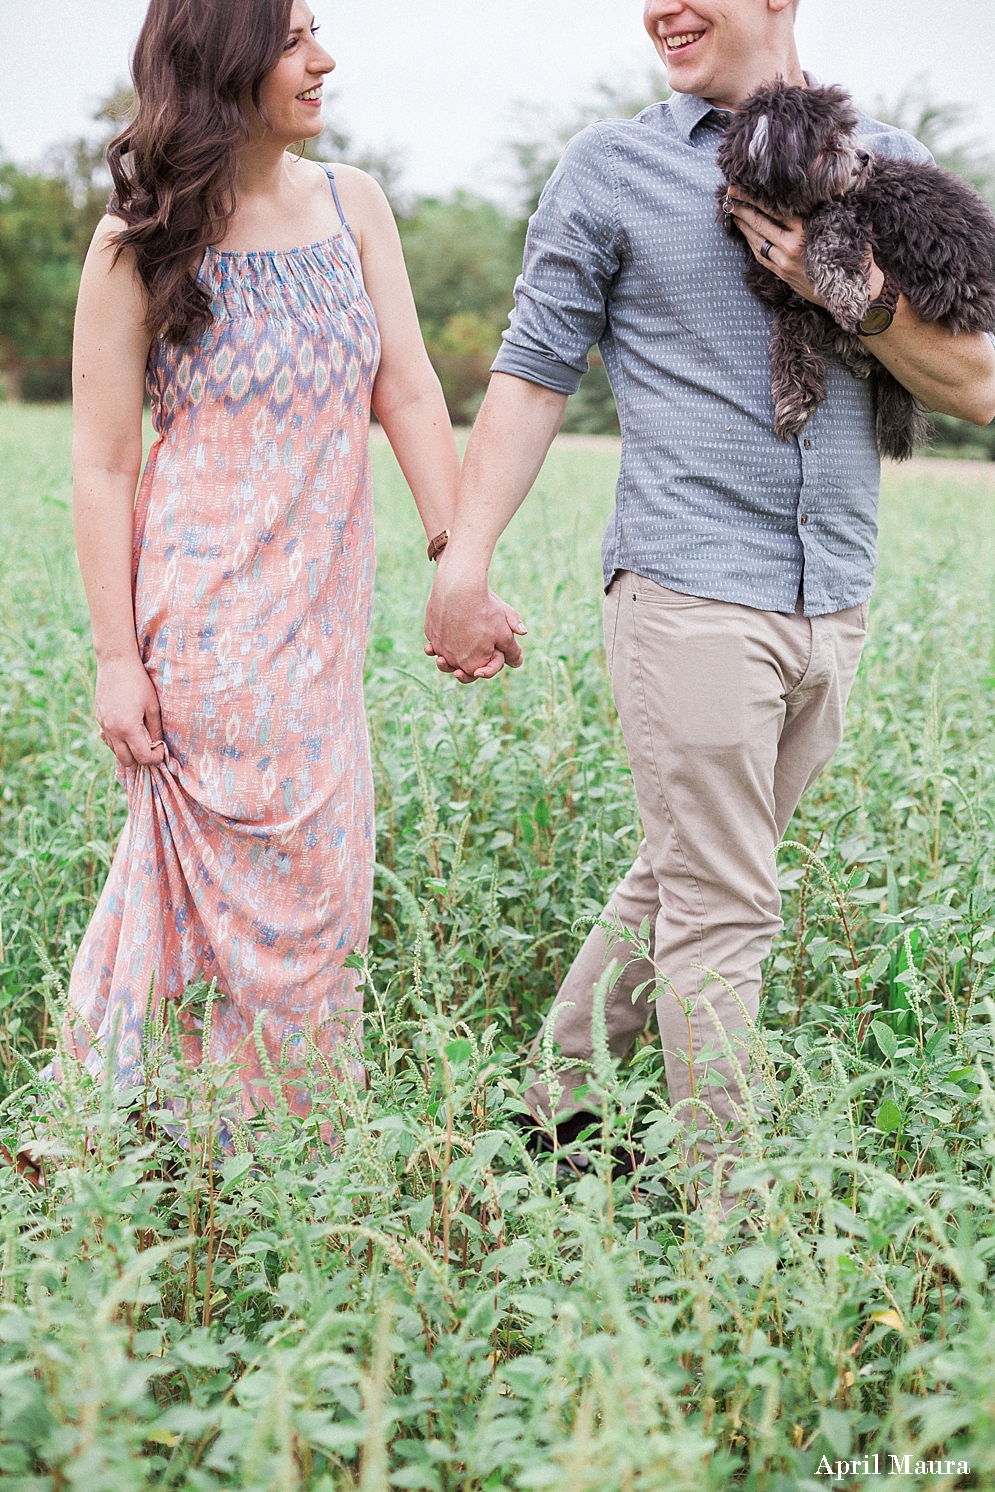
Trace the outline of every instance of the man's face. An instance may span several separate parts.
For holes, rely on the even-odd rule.
[[[692,5],[679,0],[645,0],[644,23],[666,67],[670,85],[675,91],[728,102],[737,102],[740,96],[736,88],[741,77],[752,72],[751,62],[763,58],[770,44],[771,13],[766,0],[698,0]]]

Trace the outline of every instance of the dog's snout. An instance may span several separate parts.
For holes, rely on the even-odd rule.
[[[855,153],[856,160],[859,162],[861,166],[866,166],[870,159],[870,154],[867,150],[857,149]]]

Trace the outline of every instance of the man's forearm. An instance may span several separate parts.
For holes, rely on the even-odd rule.
[[[995,348],[985,333],[964,333],[955,336],[941,323],[923,322],[902,295],[891,327],[879,335],[863,339],[868,348],[905,388],[931,410],[983,425],[995,418]]]
[[[441,557],[426,616],[426,637],[442,668],[455,673],[461,682],[472,682],[475,677],[492,677],[507,663],[516,668],[522,660],[517,636],[525,632],[519,617],[488,590],[487,575],[495,545],[533,484],[563,417],[567,396],[510,375],[494,374],[468,443],[450,540]]]
[[[562,421],[567,396],[507,374],[494,373],[469,440],[464,459],[455,519],[445,558],[445,570],[450,573],[458,569],[468,579],[485,577],[496,543],[532,487]]]
[[[985,333],[964,333],[955,336],[943,323],[924,323],[902,294],[890,329],[864,340],[866,346],[906,389],[931,410],[984,425],[995,419],[995,349]],[[730,187],[729,198],[736,221],[759,262],[805,299],[823,307],[826,303],[810,282],[804,263],[805,225],[799,217],[777,222]],[[881,294],[885,276],[871,255],[868,286],[872,299]]]

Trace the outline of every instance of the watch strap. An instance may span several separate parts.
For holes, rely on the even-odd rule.
[[[433,562],[437,560],[446,547],[450,537],[450,529],[445,529],[431,540],[428,546],[427,552],[429,561]]]
[[[863,335],[875,335],[879,331],[887,329],[893,319],[901,291],[897,280],[890,270],[884,269],[883,273],[884,277],[881,292],[870,302],[864,317],[858,327],[858,331]],[[884,326],[868,331],[864,331],[864,323],[873,311],[884,309],[890,313],[889,319]]]

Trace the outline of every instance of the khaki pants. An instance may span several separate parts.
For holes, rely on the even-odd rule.
[[[670,1101],[689,1119],[692,1085],[726,1130],[738,1092],[728,1062],[708,1062],[709,1074],[722,1077],[728,1088],[704,1082],[698,1053],[719,1050],[720,1038],[702,996],[728,1034],[746,1026],[735,997],[706,971],[715,971],[732,987],[752,1021],[758,1014],[762,963],[782,925],[774,852],[805,789],[814,781],[841,742],[846,704],[866,636],[867,604],[816,618],[765,612],[735,604],[677,594],[631,572],[615,577],[605,601],[605,635],[611,677],[645,834],[633,866],[608,902],[604,916],[635,930],[648,918],[651,956],[671,986],[650,985],[633,1003],[635,987],[655,977],[652,967],[599,927],[592,929],[563,983],[549,1014],[560,1055],[577,1063],[557,1078],[563,1088],[558,1117],[598,1104],[578,1093],[590,1073],[593,990],[609,962],[631,960],[606,998],[607,1037],[612,1055],[624,1057],[649,1020],[654,994],[665,1059]],[[530,1106],[550,1118],[549,1094],[538,1079],[525,1094]],[[530,1054],[535,1076],[539,1037]]]

